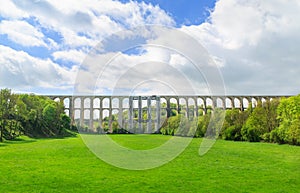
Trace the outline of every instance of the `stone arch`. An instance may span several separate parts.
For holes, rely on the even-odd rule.
[[[99,120],[100,118],[100,110],[98,109],[93,109],[93,120]]]
[[[258,102],[256,98],[254,97],[252,97],[251,100],[252,106],[253,108],[257,106]]]
[[[194,106],[195,107],[196,106],[196,102],[193,98],[189,97],[187,101],[188,101],[188,106],[191,107],[189,106]]]
[[[163,97],[160,97],[160,104],[161,108],[160,112],[161,110],[160,114],[161,118],[166,118],[167,116],[167,106],[168,102],[167,98]]]
[[[108,109],[104,109],[104,111],[103,109],[101,113],[102,117],[102,121],[101,119],[102,127],[100,127],[107,131],[110,129],[110,111]]]
[[[179,104],[177,99],[174,97],[173,97],[169,99],[171,105],[171,109],[173,109],[177,110],[178,108],[178,104]]]
[[[245,109],[249,108],[249,99],[245,97],[243,97],[242,102],[242,108]]]
[[[199,108],[205,108],[205,106],[204,99],[200,97],[197,98],[197,103]]]
[[[63,99],[63,103],[65,108],[70,108],[71,105],[71,101],[69,97],[67,97]]]
[[[113,115],[112,121],[118,121],[119,109],[112,109],[111,111],[112,117]]]
[[[112,105],[111,105],[113,109],[115,109],[119,108],[120,99],[118,98],[113,98],[111,102],[112,102]]]
[[[208,96],[205,100],[206,104],[206,108],[211,108],[209,109],[213,108],[214,103],[213,105],[213,99],[209,97]]]
[[[225,106],[223,99],[219,97],[217,97],[216,102],[216,107],[218,108],[222,108],[222,109],[226,108],[226,104]]]
[[[197,101],[198,115],[199,117],[199,115],[202,116],[205,114],[206,109],[206,105],[205,100],[201,97],[197,97]]]
[[[186,98],[180,97],[179,100],[179,104],[180,104],[182,108],[186,108],[187,104],[187,102]]]
[[[81,102],[82,102],[81,98],[78,97],[74,99],[74,108],[81,108]]]
[[[84,98],[84,108],[90,108],[91,106],[91,99],[87,97],[88,98]]]
[[[58,97],[55,97],[54,100],[56,102],[60,102],[62,100]]]
[[[89,109],[85,109],[84,112],[84,120],[89,120],[91,118],[90,115],[90,110]]]
[[[226,98],[225,101],[225,103],[226,109],[230,109],[234,108],[234,105],[231,99],[230,98]]]
[[[234,100],[234,108],[239,108],[240,110],[241,106],[241,100],[239,98],[235,97]]]
[[[110,99],[107,97],[106,97],[102,99],[102,108],[107,109],[109,109],[110,105]]]
[[[196,108],[197,101],[194,100],[196,99],[189,97],[187,100],[187,110],[188,112],[187,117],[190,118],[195,117],[198,113],[196,112],[197,106]]]
[[[67,116],[70,116],[70,110],[69,109],[65,109],[64,111]]]
[[[267,100],[267,98],[265,97],[261,97],[261,103],[264,104]]]
[[[98,98],[94,98],[93,101],[93,108],[97,108],[100,109],[101,100]]]
[[[129,109],[129,98],[126,98],[122,99],[122,108],[125,109]]]

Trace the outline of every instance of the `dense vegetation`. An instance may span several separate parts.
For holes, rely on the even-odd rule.
[[[63,103],[56,102],[46,97],[26,94],[22,94],[18,95],[13,93],[8,89],[2,89],[0,92],[0,143],[4,139],[8,140],[13,139],[22,134],[32,137],[51,137],[66,136],[70,134],[68,130],[70,127],[70,119],[64,112],[64,107]]]
[[[254,109],[250,103],[248,110],[242,111],[236,109],[226,110],[226,113],[224,123],[220,131],[220,138],[227,140],[244,141],[257,142],[261,141],[279,143],[281,144],[286,143],[294,145],[300,145],[300,95],[287,98],[283,98],[280,100],[273,100],[262,103],[258,103]],[[183,115],[177,115],[168,119],[161,130],[161,134],[172,135],[190,136],[197,137],[204,137],[211,117],[213,113],[208,113],[201,116],[197,119],[188,122]],[[218,111],[214,111],[215,117]],[[216,125],[216,129],[218,129]]]
[[[219,136],[226,140],[245,141],[256,142],[261,141],[279,143],[281,144],[286,143],[294,145],[300,145],[300,95],[278,100],[273,100],[260,103],[254,108],[249,103],[249,108],[244,111],[237,109],[226,110],[224,123],[218,122],[213,124],[212,128],[219,131]],[[63,102],[56,102],[46,97],[26,94],[15,95],[8,89],[2,89],[0,92],[0,142],[4,139],[12,139],[22,134],[32,137],[49,137],[66,136],[70,135],[70,119],[64,112],[64,106]],[[199,112],[199,117],[188,120],[183,114],[179,114],[174,110],[170,112],[171,117],[167,119],[160,131],[163,135],[173,135],[197,137],[204,137],[207,133],[207,128],[210,122],[211,116],[219,116],[218,108],[213,111],[209,111],[203,116],[203,112]],[[118,128],[117,116],[113,115],[112,129],[114,133],[126,133],[125,130]],[[108,130],[108,117],[104,117],[102,128]]]

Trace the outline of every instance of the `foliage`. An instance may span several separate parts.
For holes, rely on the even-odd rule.
[[[277,110],[278,116],[279,122],[280,120],[280,125],[276,130],[271,133],[270,141],[280,143],[287,143],[295,145],[300,145],[300,95],[296,96],[295,96],[284,99],[281,100],[280,105],[279,105]]]
[[[33,95],[34,94],[24,94],[18,95],[13,93],[8,89],[2,89],[0,92],[0,141],[4,138],[8,140],[13,139],[19,135],[24,134],[33,137],[49,137],[66,136],[70,134],[68,131],[70,128],[70,119],[64,112],[64,106],[62,102],[56,102],[46,97]]]
[[[246,121],[248,117],[252,110],[251,108],[246,111],[240,111],[239,109],[235,109],[227,110],[225,116],[225,118],[221,133],[222,138],[226,140],[233,140],[238,141],[242,140],[242,136],[241,132],[242,128]]]
[[[279,102],[278,100],[270,100],[272,101],[267,101],[263,103],[258,103],[257,107],[253,109],[253,111],[249,116],[249,117],[244,125],[243,124],[242,131],[242,136],[243,140],[254,142],[257,142],[261,140],[265,139],[264,134],[268,133],[275,129],[278,125],[277,115],[276,110],[278,106]]]

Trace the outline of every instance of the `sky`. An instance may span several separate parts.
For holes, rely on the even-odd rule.
[[[215,94],[240,95],[294,95],[300,93],[300,32],[300,0],[294,0],[216,0],[176,0],[172,1],[160,0],[85,0],[81,1],[65,0],[1,0],[0,13],[0,88],[11,88],[14,92],[56,95],[69,95],[74,93],[103,95],[116,94],[196,94],[200,95]]]

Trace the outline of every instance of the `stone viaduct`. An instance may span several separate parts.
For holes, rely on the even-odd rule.
[[[154,96],[47,96],[56,101],[61,101],[64,103],[66,113],[71,119],[72,124],[76,124],[78,126],[85,127],[92,131],[96,132],[97,126],[102,128],[105,123],[108,128],[111,129],[114,122],[117,122],[122,128],[131,129],[138,129],[151,133],[158,130],[165,119],[171,116],[171,113],[182,113],[189,119],[205,114],[209,111],[213,111],[215,108],[228,109],[240,109],[242,112],[250,106],[255,107],[259,103],[290,96],[158,96],[152,95]]]

